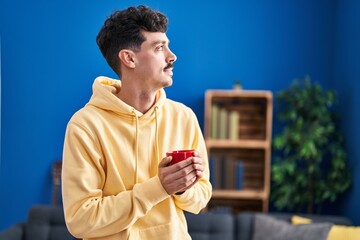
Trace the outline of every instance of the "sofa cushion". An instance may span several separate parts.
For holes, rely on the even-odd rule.
[[[186,211],[185,216],[187,220],[188,227],[188,231],[191,236],[193,240],[219,240],[234,239],[234,227],[233,220],[234,222],[233,216],[229,214],[213,213],[208,212],[195,215],[196,214],[187,213]]]
[[[328,238],[327,240],[340,240],[344,239],[349,240],[356,240],[360,239],[360,227],[351,226],[339,225],[333,225],[329,233]],[[291,220],[292,220],[292,224],[309,224],[313,222],[312,219],[294,215]]]
[[[332,225],[331,223],[318,223],[299,225],[292,225],[285,221],[276,219],[276,218],[264,215],[265,214],[256,214],[254,220],[254,232],[252,240],[290,240],[288,239],[297,240],[326,240],[330,229]]]
[[[328,240],[344,240],[342,239],[351,240],[359,240],[360,238],[360,227],[351,226],[335,225],[331,228],[331,229],[329,233]]]

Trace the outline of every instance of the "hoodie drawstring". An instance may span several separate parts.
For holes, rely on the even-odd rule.
[[[138,169],[138,139],[139,129],[138,122],[138,118],[134,109],[132,109],[132,113],[135,118],[136,125],[135,136],[135,140],[136,144],[135,142],[136,147],[135,145],[136,156],[135,167],[134,184],[135,184],[139,181],[137,181]]]
[[[159,151],[158,136],[158,106],[155,106],[155,141],[156,151],[157,161],[157,165],[160,161]]]

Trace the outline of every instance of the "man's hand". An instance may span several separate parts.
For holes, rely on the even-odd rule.
[[[172,165],[168,165],[171,161],[172,157],[167,157],[163,158],[159,165],[158,171],[158,175],[163,186],[169,195],[179,192],[183,192],[192,187],[203,175],[204,168],[202,159],[197,151],[195,151],[194,156]]]

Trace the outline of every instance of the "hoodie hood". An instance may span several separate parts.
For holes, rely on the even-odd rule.
[[[129,115],[134,116],[134,112],[137,117],[147,116],[151,117],[150,116],[154,113],[155,109],[161,109],[161,107],[164,103],[166,99],[166,95],[164,89],[159,90],[156,95],[156,101],[154,105],[144,114],[121,100],[115,95],[121,91],[121,81],[119,80],[109,78],[102,76],[96,78],[93,84],[93,93],[91,98],[88,104],[95,106],[102,109],[112,111],[119,114],[124,115]]]

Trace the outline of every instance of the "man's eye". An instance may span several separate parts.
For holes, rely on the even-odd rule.
[[[164,46],[162,45],[160,45],[156,47],[156,50],[160,51],[163,50]]]

